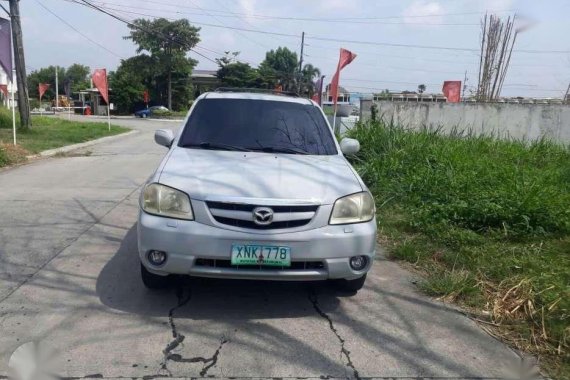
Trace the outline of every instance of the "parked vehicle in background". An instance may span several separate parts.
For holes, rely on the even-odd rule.
[[[197,99],[185,125],[176,137],[170,130],[158,130],[155,135],[155,142],[170,149],[141,192],[138,228],[138,245],[143,283],[150,288],[166,286],[168,274],[238,279],[303,281],[318,280],[334,280],[346,290],[355,292],[362,288],[374,259],[376,244],[376,228],[374,200],[364,183],[343,155],[356,153],[360,146],[357,140],[346,138],[338,144],[322,110],[311,100],[286,95],[224,90],[204,94]]]
[[[136,117],[145,118],[152,116],[153,116],[154,113],[167,112],[170,110],[167,107],[163,106],[153,106],[148,108],[137,111],[134,114]]]

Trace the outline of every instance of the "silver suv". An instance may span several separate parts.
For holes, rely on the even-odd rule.
[[[204,94],[195,101],[180,131],[175,135],[169,130],[156,130],[155,142],[170,148],[157,170],[145,185],[140,198],[140,213],[138,221],[138,245],[143,283],[151,289],[166,286],[169,274],[238,279],[299,281],[334,280],[346,290],[356,292],[362,287],[375,255],[376,228],[374,200],[364,183],[342,154],[355,154],[359,148],[358,141],[346,138],[338,144],[321,108],[311,100],[280,94],[220,90]]]

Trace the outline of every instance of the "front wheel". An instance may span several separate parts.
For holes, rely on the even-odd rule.
[[[162,289],[168,287],[170,284],[170,276],[162,276],[152,273],[146,269],[141,262],[141,276],[143,284],[149,289]]]
[[[143,113],[141,116],[141,118],[147,118],[147,114]]]
[[[355,293],[362,289],[366,279],[367,274],[364,274],[364,275],[356,279],[350,280],[343,279],[339,280],[336,281],[337,286],[340,290],[352,293]]]

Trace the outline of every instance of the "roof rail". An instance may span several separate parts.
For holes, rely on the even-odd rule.
[[[283,91],[267,89],[253,88],[243,88],[225,87],[222,87],[215,89],[215,92],[248,92],[255,93],[270,94],[288,96],[295,97],[299,97],[298,93],[287,91]]]

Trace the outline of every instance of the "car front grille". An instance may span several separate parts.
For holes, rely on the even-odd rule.
[[[324,263],[321,261],[292,261],[289,267],[258,265],[232,265],[231,260],[223,259],[211,259],[197,258],[195,261],[195,266],[201,267],[218,268],[228,268],[242,270],[309,270],[324,269]]]
[[[306,225],[311,221],[319,207],[318,205],[291,205],[261,206],[250,204],[234,203],[214,202],[208,201],[206,203],[215,221],[222,224],[241,228],[261,230],[282,229],[300,227]],[[267,225],[261,225],[254,222],[253,211],[257,207],[268,207],[274,212],[274,218],[273,222]]]

